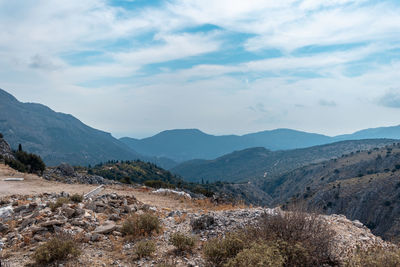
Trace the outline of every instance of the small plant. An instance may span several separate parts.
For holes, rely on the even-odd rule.
[[[134,214],[124,221],[121,230],[123,234],[131,238],[134,238],[140,236],[145,236],[150,235],[154,232],[159,233],[161,229],[160,221],[159,221],[158,217],[152,214],[148,213],[143,214],[139,215]]]
[[[54,237],[42,245],[37,248],[33,255],[33,258],[38,265],[45,265],[56,262],[66,260],[71,257],[76,257],[80,255],[80,250],[78,246],[74,240],[69,235],[61,234]]]
[[[205,243],[203,247],[203,251],[206,258],[209,262],[216,266],[222,266],[229,259],[234,257],[241,251],[245,248],[245,243],[246,242],[242,241],[247,239],[240,233],[229,233],[222,239],[218,238],[212,239]]]
[[[396,248],[371,247],[367,250],[359,250],[352,255],[343,266],[352,267],[395,267],[400,266],[400,250]]]
[[[136,246],[135,253],[139,259],[144,257],[148,257],[152,255],[151,254],[155,252],[156,248],[155,242],[151,240],[144,240],[139,242],[138,242]]]
[[[284,256],[282,256],[280,251],[278,247],[273,244],[260,244],[254,243],[251,247],[240,252],[234,258],[230,259],[223,267],[241,267],[256,266],[275,267],[284,266],[285,260]]]
[[[62,206],[64,204],[66,204],[70,202],[70,199],[69,198],[61,197],[57,199],[56,202],[49,203],[51,204],[49,206],[52,212],[53,212],[58,208]]]
[[[79,203],[83,201],[83,195],[77,194],[78,193],[74,194],[71,196],[70,195],[70,200],[76,203]]]
[[[177,251],[180,252],[187,251],[191,251],[195,245],[195,238],[192,236],[188,236],[183,233],[179,232],[177,232],[170,235],[170,243],[175,246]]]

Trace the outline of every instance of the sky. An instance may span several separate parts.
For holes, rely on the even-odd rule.
[[[42,103],[56,111],[71,114],[90,126],[109,132],[116,136],[146,137],[167,129],[197,128],[212,134],[241,134],[278,128],[289,128],[332,135],[350,133],[360,129],[400,124],[400,2],[396,0],[387,1],[349,0],[217,0],[175,0],[163,1],[141,0],[70,0],[66,1],[32,0],[0,0],[0,87],[17,97],[20,101]]]

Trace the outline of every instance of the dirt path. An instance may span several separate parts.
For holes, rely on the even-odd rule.
[[[64,184],[64,183],[48,181],[41,178],[36,175],[20,173],[0,163],[0,198],[9,195],[31,195],[43,193],[58,193],[64,191],[73,194],[75,193],[84,194],[97,187],[97,185],[71,184]],[[192,208],[187,201],[182,201],[178,199],[175,199],[169,196],[165,196],[152,194],[149,190],[132,188],[124,186],[118,186],[114,185],[112,186],[106,186],[104,191],[101,193],[116,193],[120,195],[126,195],[135,196],[140,201],[144,203],[158,208],[174,210],[175,209],[183,209],[188,210]],[[12,177],[19,178],[24,178],[24,181],[4,181],[3,179]]]

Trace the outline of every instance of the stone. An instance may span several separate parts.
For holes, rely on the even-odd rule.
[[[75,172],[74,168],[70,165],[66,163],[63,163],[61,164],[57,167],[57,169],[62,172],[61,173],[67,176],[73,176]]]
[[[121,219],[119,215],[114,213],[115,214],[111,214],[108,219],[113,221],[117,221]]]
[[[49,220],[51,221],[44,222],[40,224],[40,226],[45,227],[47,227],[57,225],[61,225],[65,224],[65,221],[57,220]]]
[[[116,229],[116,225],[115,222],[111,221],[107,221],[102,225],[97,227],[93,232],[93,233],[102,234],[106,234],[111,232]]]
[[[71,208],[68,207],[64,207],[62,210],[63,214],[68,218],[72,218],[75,212],[75,210]]]
[[[0,222],[0,233],[4,233],[8,231],[9,230],[9,226]]]

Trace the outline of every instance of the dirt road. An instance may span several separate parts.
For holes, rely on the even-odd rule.
[[[31,195],[43,193],[58,193],[64,191],[70,194],[78,193],[83,194],[88,192],[97,187],[97,185],[73,184],[64,184],[64,183],[48,181],[36,175],[20,173],[3,164],[0,164],[0,198],[9,195]],[[126,195],[135,196],[140,201],[146,204],[160,208],[173,210],[176,209],[191,209],[191,206],[186,202],[166,196],[151,194],[150,190],[132,188],[125,186],[111,185],[113,186],[106,186],[104,191],[101,193],[116,193],[120,195]],[[5,178],[13,178],[11,177],[20,178],[24,178],[24,181],[4,181]]]

